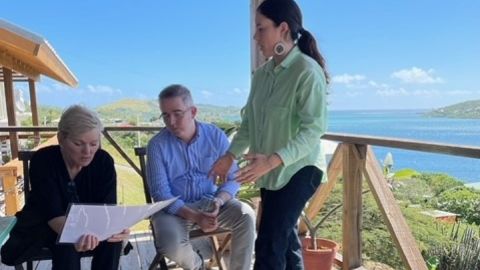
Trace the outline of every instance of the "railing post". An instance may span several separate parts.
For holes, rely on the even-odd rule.
[[[362,220],[362,173],[365,165],[366,149],[366,145],[345,144],[343,156],[343,177],[344,193],[343,197],[344,201],[343,212],[343,265],[342,269],[353,269],[362,266],[361,228]]]
[[[5,205],[5,216],[12,216],[18,211],[20,207],[20,203],[18,194],[17,183],[17,168],[10,166],[4,166],[0,168],[0,177],[3,181],[2,182],[4,195]]]

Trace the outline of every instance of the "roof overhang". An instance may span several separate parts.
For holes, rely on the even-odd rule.
[[[77,86],[78,80],[68,68],[50,45],[47,40],[33,33],[0,19],[0,66],[4,66],[26,76],[31,79],[39,81],[40,75],[44,75],[73,87]]]

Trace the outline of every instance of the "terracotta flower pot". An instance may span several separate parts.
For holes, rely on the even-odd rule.
[[[317,245],[317,250],[309,248],[311,239],[308,237],[302,239],[304,265],[306,270],[331,270],[332,268],[335,256],[339,248],[338,244],[336,242],[329,240],[320,238],[316,239]]]

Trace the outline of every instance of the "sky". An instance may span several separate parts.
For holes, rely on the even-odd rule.
[[[250,82],[250,8],[250,0],[178,0],[174,1],[158,0],[129,1],[125,0],[93,0],[71,1],[43,0],[39,1],[3,1],[0,8],[0,18],[44,37],[51,45],[79,80],[79,86],[73,89],[43,76],[37,86],[37,96],[39,104],[64,107],[76,103],[94,107],[126,98],[155,99],[162,88],[173,83],[185,84],[192,92],[196,103],[242,107],[247,100]],[[480,73],[480,1],[474,0],[455,1],[413,0],[391,1],[348,1],[298,0],[304,19],[304,28],[312,32],[327,63],[332,79],[329,89],[328,101],[330,110],[419,109],[432,109],[480,97],[479,77]],[[28,101],[28,87],[18,82],[15,87],[23,90]]]

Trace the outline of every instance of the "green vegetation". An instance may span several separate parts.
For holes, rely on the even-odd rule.
[[[60,117],[62,113],[63,109],[59,107],[51,106],[40,106],[38,109],[39,121],[41,126],[55,126],[59,123],[57,122],[56,122]],[[24,119],[20,119],[20,122],[22,126],[32,126],[32,119],[31,117],[27,117]],[[28,110],[30,110],[30,107],[28,107]]]
[[[480,224],[480,192],[474,189],[463,186],[458,186],[443,192],[431,200],[431,204],[433,207],[450,212],[456,213],[461,215],[462,219],[469,223]]]
[[[453,178],[443,174],[420,174],[411,170],[402,171],[397,173],[403,178],[400,182],[395,176],[393,187],[394,195],[400,206],[403,214],[423,254],[428,254],[433,248],[442,247],[448,250],[453,247],[455,241],[452,237],[454,230],[457,234],[461,234],[469,227],[478,229],[477,225],[465,224],[458,226],[451,224],[443,223],[420,212],[427,210],[431,210],[433,206],[437,206],[436,202],[444,200],[436,198],[451,198],[452,203],[459,198],[460,194],[449,196],[450,192],[463,187],[462,183]],[[402,261],[371,192],[363,194],[362,250],[364,260],[384,263],[395,269],[405,269]],[[327,238],[342,243],[342,212],[340,208],[322,223],[317,234],[318,237]],[[314,222],[318,221],[343,201],[342,181],[340,178],[326,203]],[[468,213],[474,214],[473,208],[466,206],[464,210],[460,208],[443,210],[455,212],[463,217]],[[364,183],[363,190],[369,190],[368,184]],[[460,269],[475,269],[473,268],[456,268]],[[409,173],[412,178],[406,178]],[[463,194],[465,198],[472,198]]]
[[[480,100],[465,101],[467,102],[458,103],[453,105],[440,108],[429,112],[424,115],[432,117],[438,117],[461,118],[471,118],[476,119],[480,118]]]
[[[125,99],[95,108],[105,123],[127,123],[132,125],[159,124],[160,124],[159,119],[160,113],[158,101],[154,100]],[[202,121],[216,123],[231,123],[240,119],[240,108],[231,106],[227,107],[209,105],[197,104],[198,110],[198,114],[197,118]]]
[[[438,267],[433,269],[451,270],[466,269],[480,269],[480,240],[471,227],[468,227],[463,233],[462,237],[458,239],[458,232],[451,235],[451,239],[455,241],[451,246],[442,245],[437,247],[433,247],[428,254],[429,258],[428,262],[433,262],[432,265]]]
[[[394,173],[394,176],[395,180],[399,180],[410,179],[413,177],[420,175],[420,173],[412,169],[403,169]]]

